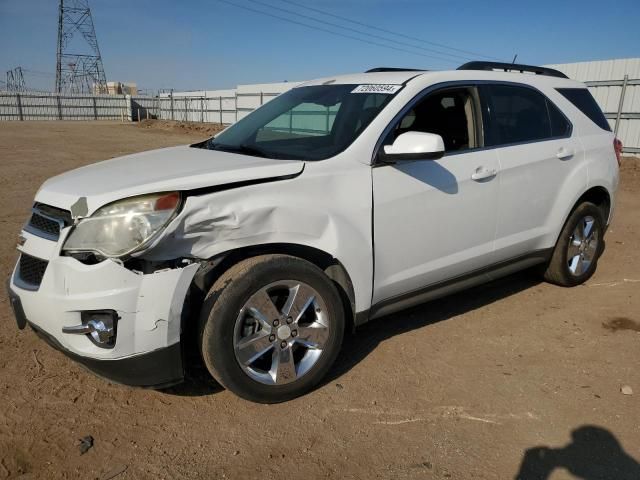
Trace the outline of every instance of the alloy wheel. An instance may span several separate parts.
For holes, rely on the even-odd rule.
[[[250,378],[267,385],[280,385],[294,382],[308,372],[318,361],[329,338],[330,326],[324,301],[315,289],[305,283],[292,280],[285,280],[272,283],[260,289],[249,298],[239,312],[234,329],[234,350],[237,361],[242,369]]]

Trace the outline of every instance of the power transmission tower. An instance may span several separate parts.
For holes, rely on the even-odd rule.
[[[14,92],[23,92],[26,90],[26,86],[23,74],[22,68],[20,66],[6,72],[6,87],[7,91]]]
[[[106,78],[88,0],[59,0],[59,7],[57,57],[55,91],[59,93],[107,93]]]

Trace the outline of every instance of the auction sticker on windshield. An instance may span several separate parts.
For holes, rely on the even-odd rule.
[[[365,85],[360,85],[350,92],[353,93],[366,93],[389,94],[394,94],[403,87],[401,85],[385,84],[369,84]]]

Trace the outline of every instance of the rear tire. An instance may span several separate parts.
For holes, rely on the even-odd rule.
[[[604,248],[604,238],[605,224],[603,218],[602,210],[592,203],[584,202],[574,209],[564,226],[554,249],[552,257],[544,273],[545,280],[561,286],[570,287],[584,283],[593,275],[597,267],[597,262]]]
[[[217,280],[207,295],[200,315],[200,345],[204,362],[212,376],[227,389],[247,400],[263,403],[277,403],[300,396],[318,384],[334,362],[341,347],[344,331],[344,311],[341,298],[334,284],[319,268],[307,261],[287,255],[264,255],[245,260],[232,267]]]

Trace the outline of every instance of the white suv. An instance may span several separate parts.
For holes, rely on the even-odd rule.
[[[253,402],[278,402],[298,396],[319,383],[337,357],[345,330],[386,314],[538,264],[547,280],[566,287],[582,283],[592,275],[604,247],[603,236],[611,219],[618,179],[620,145],[586,87],[553,70],[522,65],[474,62],[454,71],[433,72],[387,69],[311,81],[277,97],[210,140],[198,144],[151,151],[87,166],[47,180],[37,193],[32,215],[20,235],[20,256],[10,282],[10,297],[20,329],[28,325],[59,349],[101,375],[125,384],[160,387],[183,380],[186,353],[200,353],[211,375],[226,388]]]

